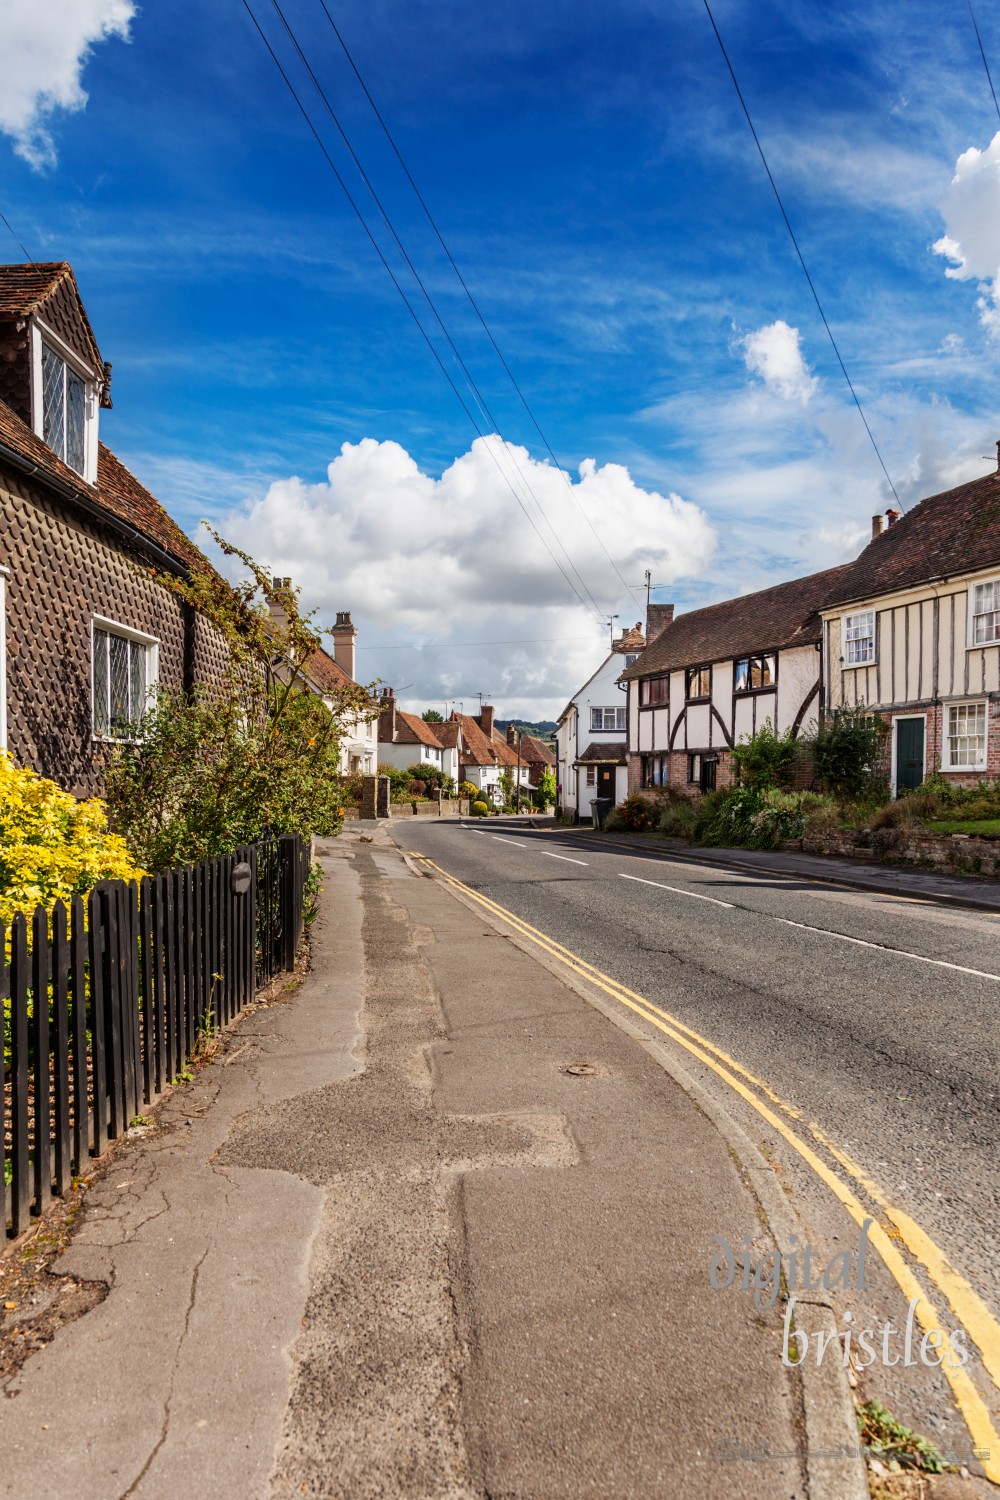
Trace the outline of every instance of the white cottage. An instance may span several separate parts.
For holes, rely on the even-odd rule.
[[[630,792],[670,786],[681,792],[694,795],[733,782],[732,747],[770,721],[776,733],[797,732],[819,715],[821,704],[821,608],[848,567],[825,571],[672,618],[672,611],[648,622],[646,651],[625,674],[628,691],[628,771]]]
[[[564,814],[575,819],[590,819],[592,799],[611,798],[617,805],[627,794],[627,772],[626,745],[627,713],[626,696],[619,682],[622,672],[638,661],[646,643],[640,621],[613,643],[610,654],[567,705],[557,724],[557,797]]]

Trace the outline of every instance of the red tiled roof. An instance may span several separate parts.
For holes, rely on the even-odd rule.
[[[1000,473],[995,472],[923,500],[872,541],[853,564],[849,565],[826,601],[831,606],[875,597],[916,585],[992,567],[1000,563]]]
[[[97,496],[100,503],[114,515],[130,524],[173,556],[189,566],[204,565],[206,559],[153,496],[104,444],[100,442],[98,454]]]
[[[139,533],[153,542],[186,567],[207,565],[204,557],[153,496],[103,443],[99,444],[96,487],[67,466],[5,403],[0,402],[0,440],[35,468],[42,477],[50,477],[78,494],[88,506],[96,506]]]
[[[460,724],[462,735],[462,749],[460,755],[460,764],[483,766],[516,764],[516,755],[509,759],[510,753],[505,741],[501,738],[490,738],[485,735],[477,719],[472,716],[453,714],[452,719]]]
[[[438,749],[442,748],[441,742],[437,735],[438,725],[425,722],[417,715],[397,710],[396,720],[397,729],[395,743],[416,743]]]
[[[641,622],[637,622],[634,627],[623,630],[622,635],[612,643],[612,651],[621,654],[644,650],[646,642]]]
[[[53,292],[66,280],[70,282],[78,304],[85,333],[88,339],[96,372],[100,374],[102,367],[101,355],[82,301],[72,268],[66,261],[53,263],[0,265],[0,321],[25,317],[37,311]]]
[[[638,661],[622,675],[624,680],[632,680],[670,670],[741,657],[765,651],[817,643],[821,640],[821,622],[818,612],[853,565],[848,564],[675,617],[647,647]]]
[[[522,764],[540,764],[556,766],[556,758],[549,746],[535,736],[525,734],[520,738]]]
[[[322,692],[334,693],[346,685],[350,685],[352,680],[348,675],[322,647],[317,647],[304,662],[304,671],[313,684]]]

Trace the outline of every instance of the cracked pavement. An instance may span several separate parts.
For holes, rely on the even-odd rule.
[[[781,1366],[779,1311],[757,1312],[748,1296],[711,1291],[707,1274],[713,1233],[770,1247],[754,1200],[718,1132],[646,1049],[435,883],[418,878],[381,828],[368,845],[349,834],[322,852],[326,878],[310,973],[295,1000],[247,1016],[229,1052],[162,1104],[156,1129],[129,1141],[90,1195],[79,1233],[54,1269],[108,1284],[108,1297],[27,1363],[6,1387],[3,1495],[71,1494],[78,1500],[160,1500],[193,1492],[217,1500],[314,1496],[514,1497],[714,1496],[736,1476],[718,1457],[740,1443],[793,1455],[802,1443],[802,1398],[795,1373]],[[740,1495],[806,1494],[802,1460],[793,1456],[740,1466]]]

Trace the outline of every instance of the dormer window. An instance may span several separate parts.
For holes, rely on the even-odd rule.
[[[85,459],[86,382],[44,339],[42,345],[42,378],[43,440],[71,469],[83,475]]]
[[[98,383],[93,371],[57,336],[36,322],[33,326],[33,426],[36,433],[58,458],[90,484],[96,481]]]

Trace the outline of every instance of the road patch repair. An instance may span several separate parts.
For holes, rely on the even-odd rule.
[[[867,1492],[843,1371],[782,1362],[782,1304],[712,1287],[713,1235],[758,1263],[795,1230],[780,1190],[770,1187],[646,1047],[436,881],[421,878],[380,829],[371,843],[347,835],[323,851],[325,878],[311,971],[294,1001],[239,1023],[235,1048],[167,1101],[148,1140],[127,1141],[111,1172],[92,1190],[74,1240],[53,1269],[107,1285],[107,1297],[28,1360],[7,1386],[4,1495],[45,1492],[88,1499],[174,1497],[191,1489],[220,1500],[286,1496],[807,1496],[844,1500]],[[797,1328],[815,1333],[830,1320],[821,1303],[803,1306]]]

